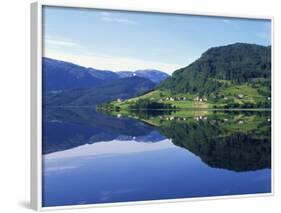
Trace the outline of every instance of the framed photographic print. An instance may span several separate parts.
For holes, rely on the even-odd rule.
[[[273,151],[272,147],[273,53],[273,19],[269,17],[244,17],[219,14],[189,13],[185,11],[173,11],[149,10],[134,8],[111,8],[92,5],[86,6],[63,4],[33,3],[31,16],[32,26],[32,63],[32,130],[31,155],[32,179],[31,200],[33,209],[51,209],[158,202],[268,195],[273,194]]]

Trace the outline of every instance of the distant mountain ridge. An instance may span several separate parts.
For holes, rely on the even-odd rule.
[[[43,91],[46,92],[54,90],[64,90],[76,88],[84,88],[96,86],[102,84],[101,80],[93,76],[93,75],[87,68],[71,63],[56,60],[47,58],[43,58],[42,64],[43,74],[42,72],[43,78]]]
[[[155,83],[159,83],[167,78],[169,75],[161,71],[157,70],[140,70],[136,71],[116,72],[111,71],[107,70],[100,70],[92,68],[88,68],[78,65],[71,63],[43,57],[43,87],[45,92],[56,90],[65,90],[79,88],[93,88],[119,79],[132,77],[136,76],[148,79]]]
[[[144,78],[134,76],[130,78],[124,78],[120,79],[92,88],[85,88],[66,90],[61,92],[49,93],[46,95],[43,101],[44,105],[69,106],[93,106],[97,104],[101,104],[118,99],[125,99],[140,95],[155,88],[156,84],[149,80]]]
[[[127,71],[121,71],[116,73],[121,77],[121,78],[137,76],[140,77],[147,78],[152,81],[156,83],[159,83],[166,79],[169,75],[161,71],[153,69],[145,69],[145,70]]]

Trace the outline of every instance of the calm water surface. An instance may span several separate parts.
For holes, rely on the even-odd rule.
[[[252,112],[242,113],[186,112],[151,115],[145,113],[140,115],[133,114],[131,118],[127,118],[119,114],[112,116],[96,112],[90,109],[54,109],[45,111],[43,127],[43,206],[55,206],[120,202],[184,198],[261,193],[271,192],[271,125],[269,113]]]

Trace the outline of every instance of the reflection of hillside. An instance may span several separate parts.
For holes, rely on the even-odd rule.
[[[161,133],[167,137],[172,139],[172,142],[176,145],[187,149],[200,157],[203,162],[212,167],[221,168],[237,171],[246,171],[262,169],[271,167],[271,135],[270,122],[266,121],[268,116],[244,116],[246,115],[240,116],[234,116],[235,122],[228,119],[218,119],[203,120],[191,119],[186,122],[179,122],[175,120],[171,121],[166,121],[158,127]],[[236,121],[238,117],[240,121]]]
[[[139,117],[143,122],[128,118],[123,117],[119,118],[95,112],[95,110],[87,108],[83,109],[71,109],[55,108],[52,110],[45,110],[44,121],[43,153],[48,153],[65,150],[89,143],[89,144],[101,141],[111,141],[115,139],[122,140],[132,140],[140,142],[156,142],[164,139],[164,136],[171,139],[174,144],[190,151],[201,158],[203,162],[212,167],[227,169],[235,171],[245,171],[256,170],[266,168],[271,168],[271,125],[269,113],[251,112],[242,113],[240,112],[227,113],[221,112],[216,113],[210,112],[198,115],[198,113],[188,112],[163,113],[157,112],[156,114],[142,113]],[[153,126],[144,123],[149,123],[155,125]]]
[[[51,109],[45,110],[43,128],[43,153],[48,153],[73,148],[88,143],[93,143],[101,141],[110,141],[114,139],[127,140],[134,140],[144,142],[151,141],[156,142],[165,138],[161,135],[150,126],[132,119],[126,118],[118,118],[98,113],[93,109],[87,108],[83,109],[73,108],[49,108]]]

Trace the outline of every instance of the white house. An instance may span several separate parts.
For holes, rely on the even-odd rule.
[[[240,99],[241,99],[245,96],[243,94],[239,94],[236,96]]]

